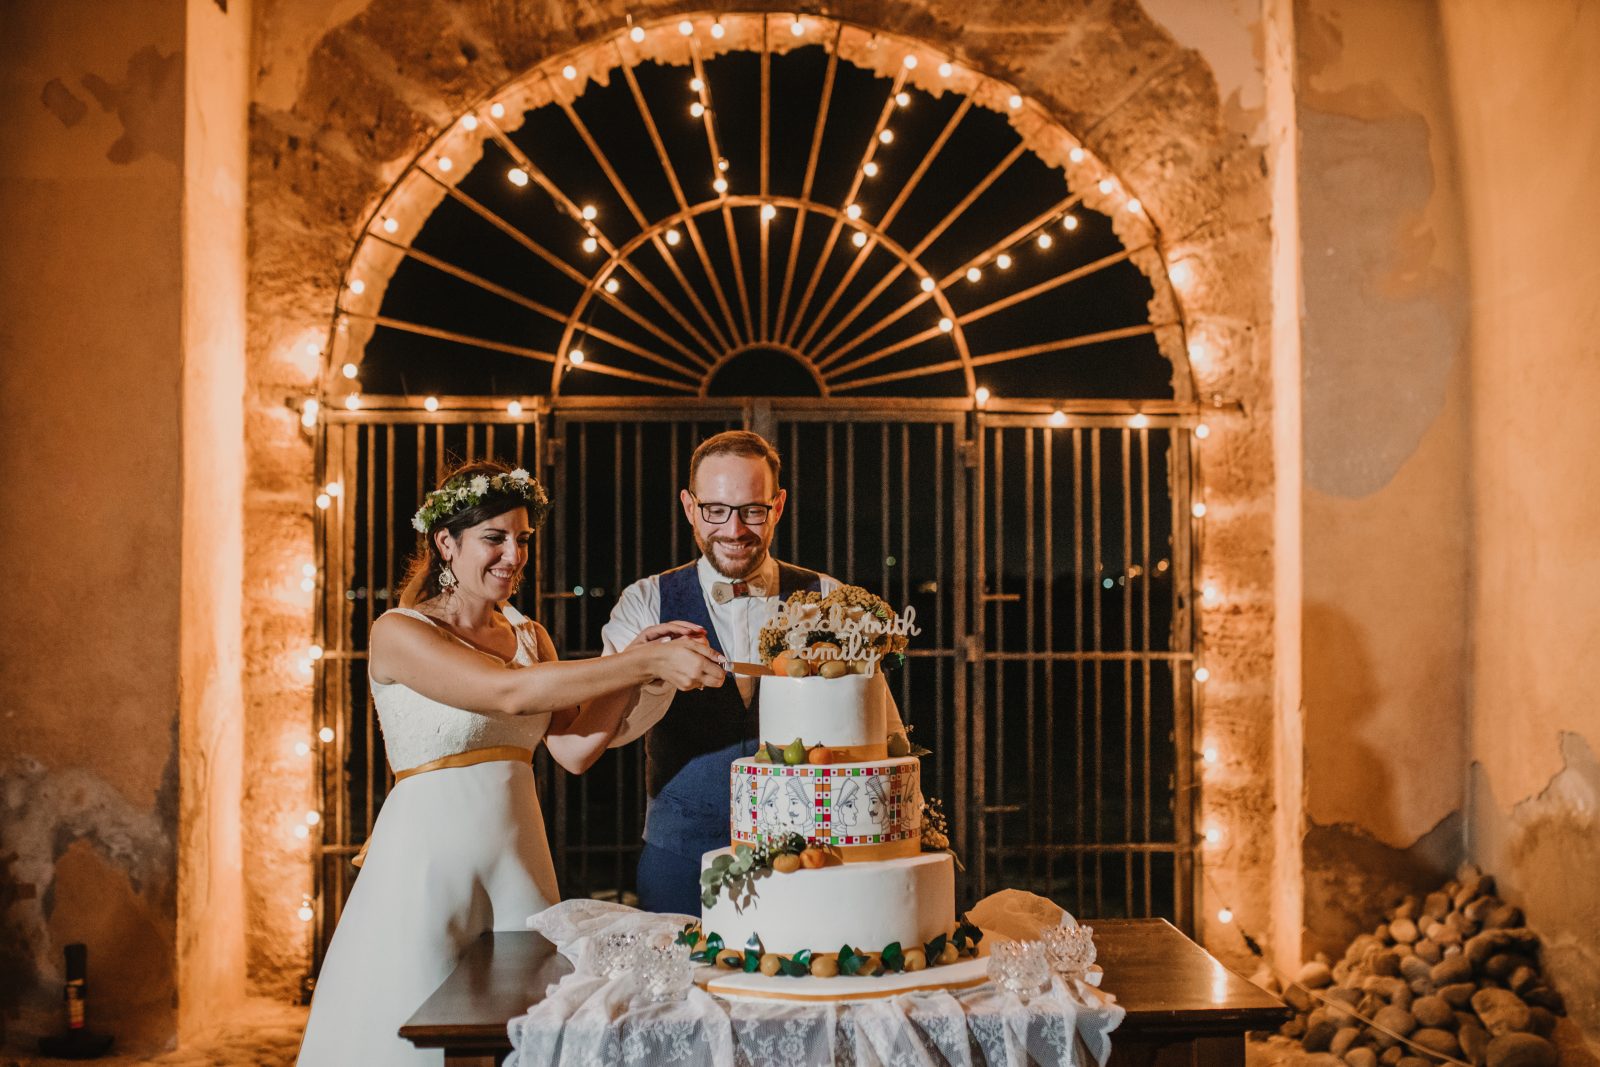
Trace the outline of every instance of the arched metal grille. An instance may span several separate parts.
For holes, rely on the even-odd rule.
[[[1194,880],[1192,526],[1194,404],[1177,304],[1149,213],[1115,175],[1016,90],[914,41],[819,17],[725,14],[636,26],[543,65],[454,121],[401,175],[354,248],[334,318],[319,431],[319,477],[347,486],[321,515],[318,718],[335,739],[324,753],[320,945],[330,934],[352,874],[344,860],[364,839],[390,785],[364,677],[365,636],[404,570],[411,508],[451,459],[491,454],[541,471],[564,506],[538,541],[526,602],[569,656],[596,653],[598,630],[622,584],[679,562],[689,546],[671,499],[695,443],[707,433],[741,423],[765,431],[785,450],[791,506],[775,550],[915,605],[928,627],[895,691],[934,754],[924,768],[969,862],[963,893],[1024,885],[1089,915],[1163,914],[1188,927]],[[571,779],[542,758],[538,768],[564,893],[628,894],[644,796],[638,745]]]

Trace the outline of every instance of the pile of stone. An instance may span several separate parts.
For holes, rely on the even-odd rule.
[[[1525,926],[1521,910],[1496,898],[1493,878],[1468,865],[1446,886],[1420,900],[1407,896],[1372,933],[1357,936],[1337,963],[1320,956],[1305,966],[1282,995],[1297,1013],[1280,1031],[1313,1053],[1330,1053],[1350,1067],[1430,1067],[1451,1059],[1482,1067],[1555,1067],[1559,1054],[1550,1037],[1564,1008],[1560,994],[1546,985],[1539,966],[1539,937]]]

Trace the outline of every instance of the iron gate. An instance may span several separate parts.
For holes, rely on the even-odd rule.
[[[986,414],[944,401],[565,401],[555,410],[366,410],[331,415],[323,437],[322,467],[341,484],[319,526],[323,584],[318,634],[327,651],[316,676],[318,726],[332,732],[322,754],[319,960],[355,873],[348,860],[364,841],[391,783],[365,678],[366,634],[394,596],[415,538],[408,521],[422,495],[451,461],[489,455],[542,472],[558,506],[537,539],[518,607],[546,623],[564,657],[594,655],[614,598],[630,581],[691,559],[695,551],[676,499],[695,443],[723,429],[747,425],[770,437],[782,452],[789,505],[774,542],[774,554],[878,591],[896,605],[915,605],[922,631],[891,687],[915,740],[934,751],[924,764],[924,791],[943,800],[965,869],[958,893],[966,903],[1004,885],[1034,890],[1085,916],[1162,915],[1189,929],[1193,896],[1191,744],[1192,724],[1189,507],[1193,463],[1183,414],[1141,415],[1111,402],[1071,416]],[[536,766],[563,895],[630,898],[644,806],[642,745],[613,751],[584,776],[567,775],[541,749]]]

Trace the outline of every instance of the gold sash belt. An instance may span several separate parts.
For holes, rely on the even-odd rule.
[[[463,767],[492,762],[507,761],[531,764],[534,755],[531,749],[518,746],[502,745],[469,750],[445,756],[396,772],[394,778],[396,783],[410,777],[437,770]],[[365,843],[351,862],[358,868],[364,865],[370,842]]]

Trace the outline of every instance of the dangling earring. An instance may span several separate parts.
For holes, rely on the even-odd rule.
[[[442,591],[449,592],[458,584],[458,579],[454,574],[448,562],[445,562],[442,566],[438,579],[438,583]]]

